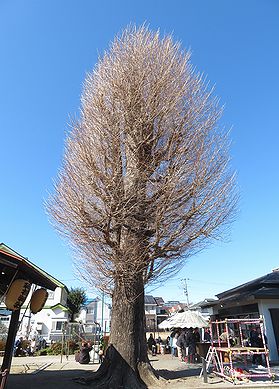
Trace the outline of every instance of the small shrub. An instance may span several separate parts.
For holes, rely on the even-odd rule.
[[[64,343],[63,350],[63,354],[65,355],[68,351],[70,355],[75,353],[75,351],[79,350],[79,344],[73,341],[69,341],[69,345],[68,342]],[[60,355],[61,353],[62,347],[62,343],[60,342],[56,342],[52,344],[51,345],[47,350],[47,354],[50,355]]]
[[[80,349],[80,347],[78,343],[74,341],[70,340],[69,343],[69,354],[75,354],[76,351]]]
[[[61,342],[58,342],[54,343],[50,346],[48,354],[51,355],[60,355],[61,353],[62,348],[62,344]]]
[[[49,348],[45,348],[45,349],[38,350],[36,354],[40,356],[48,355],[48,352]]]

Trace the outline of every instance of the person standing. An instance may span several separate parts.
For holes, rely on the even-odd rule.
[[[193,334],[195,339],[196,343],[199,343],[201,338],[200,336],[199,329],[196,327],[194,330]]]
[[[177,342],[178,334],[176,333],[173,338],[172,343],[172,356],[176,357],[177,355]]]
[[[36,339],[34,338],[33,337],[30,343],[30,355],[32,355],[32,357],[35,353],[37,348]]]
[[[166,354],[170,354],[171,352],[171,338],[169,335],[166,340],[166,344],[165,348],[166,350]]]
[[[211,340],[211,336],[209,328],[205,328],[204,333],[204,341],[206,342],[210,342]]]
[[[22,356],[23,354],[23,337],[20,337],[15,343],[15,351],[14,355],[17,356]]]
[[[196,348],[196,343],[195,338],[193,332],[193,327],[189,328],[186,334],[186,345],[188,348],[188,362],[191,363],[195,362]]]
[[[250,332],[250,343],[251,347],[253,347],[258,348],[259,346],[258,338],[258,334],[256,328],[257,327],[253,327]],[[253,354],[252,360],[252,364],[254,365],[259,364],[259,359],[257,354]]]
[[[148,349],[151,351],[152,355],[156,354],[156,342],[154,338],[153,337],[152,333],[150,333],[150,335],[147,341]]]
[[[183,329],[182,331],[178,337],[177,340],[177,348],[178,358],[183,362],[184,362],[186,355],[186,345],[185,332]]]
[[[257,337],[257,341],[258,347],[263,349],[265,348],[264,346],[268,347],[267,346],[267,338],[265,334],[264,333],[262,337],[262,334],[261,329],[258,327],[256,331]],[[256,359],[256,363],[259,365],[263,365],[263,354],[258,354]],[[264,340],[263,338],[264,335]]]

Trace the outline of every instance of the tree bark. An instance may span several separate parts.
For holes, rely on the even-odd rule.
[[[145,331],[144,293],[144,286],[142,277],[139,276],[130,281],[126,287],[121,283],[116,280],[112,301],[112,311],[111,332],[110,343],[112,343],[125,361],[126,361],[135,371],[139,362],[147,363],[147,349]]]
[[[110,345],[106,353],[105,359],[97,372],[90,377],[76,381],[86,385],[94,384],[94,388],[103,389],[145,389],[151,386],[160,387],[159,380],[149,362],[147,354],[147,348],[145,330],[144,293],[144,285],[142,276],[139,276],[129,281],[128,287],[124,287],[123,282],[116,280],[112,301],[112,315],[110,339]]]

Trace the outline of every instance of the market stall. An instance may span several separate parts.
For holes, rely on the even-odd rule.
[[[206,357],[206,369],[208,369],[211,363],[213,366],[213,372],[217,375],[234,384],[242,383],[260,379],[264,380],[272,378],[269,362],[269,351],[266,343],[264,331],[264,323],[263,318],[254,318],[252,319],[227,319],[219,321],[215,321],[210,323],[212,337],[212,341]],[[251,331],[255,331],[258,339],[262,341],[255,345],[251,344]],[[250,339],[248,339],[247,332],[250,332]],[[256,360],[261,362],[256,365]]]

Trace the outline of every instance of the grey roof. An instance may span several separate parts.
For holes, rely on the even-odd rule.
[[[205,306],[209,307],[212,306],[231,305],[237,303],[242,303],[247,304],[256,303],[258,298],[259,299],[279,299],[279,288],[268,288],[262,287],[262,288],[255,290],[249,291],[246,290],[231,294],[232,295],[227,295],[222,298],[221,298],[210,303],[210,302],[204,304],[204,308]]]
[[[273,272],[243,284],[240,285],[236,287],[223,292],[216,295],[219,299],[223,299],[225,297],[230,296],[248,291],[257,290],[258,290],[264,287],[265,288],[279,288],[279,272],[277,271],[273,271]]]
[[[144,298],[144,303],[147,304],[153,305],[157,305],[156,302],[156,301],[152,295],[145,295]]]
[[[279,288],[269,288],[263,287],[261,288],[253,293],[253,294],[255,297],[256,298],[263,298],[278,299],[279,297]]]
[[[170,308],[179,304],[181,304],[179,300],[171,300],[173,301],[168,301],[163,304],[167,307],[171,307]]]
[[[212,303],[218,302],[218,300],[216,299],[208,298],[206,299],[205,299],[197,303],[191,305],[189,308],[191,310],[205,307]]]
[[[155,300],[158,306],[163,306],[165,304],[163,298],[161,297],[154,297]]]

